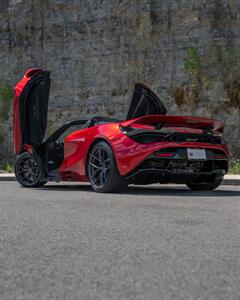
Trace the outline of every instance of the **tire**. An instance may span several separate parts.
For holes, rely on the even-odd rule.
[[[17,180],[21,185],[25,187],[30,188],[40,187],[44,185],[47,181],[43,180],[41,174],[40,170],[37,164],[37,162],[33,154],[26,152],[20,155],[17,159],[14,166],[15,176]]]
[[[123,177],[121,177],[118,171],[113,153],[109,145],[105,141],[101,141],[96,144],[93,147],[90,151],[88,158],[87,171],[90,183],[92,188],[95,192],[104,193],[115,193],[123,191],[127,187],[128,183]]]
[[[191,190],[198,191],[210,191],[215,189],[222,183],[223,179],[222,178],[215,181],[216,182],[200,183],[190,183],[186,184]]]

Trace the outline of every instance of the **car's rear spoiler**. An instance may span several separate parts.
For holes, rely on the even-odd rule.
[[[147,116],[141,117],[136,119],[125,121],[120,124],[123,126],[129,126],[133,124],[157,125],[161,125],[163,127],[183,127],[187,128],[204,129],[218,133],[223,133],[224,124],[221,121],[204,118],[198,117],[183,116],[155,115],[149,115]]]

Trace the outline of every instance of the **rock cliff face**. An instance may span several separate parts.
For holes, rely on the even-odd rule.
[[[171,113],[212,117],[225,121],[225,136],[235,157],[240,154],[240,52],[240,4],[238,0],[107,0],[0,0],[0,86],[0,155],[5,158],[11,156],[11,125],[12,121],[11,88],[22,76],[25,70],[31,67],[42,67],[52,71],[52,82],[49,112],[49,133],[68,120],[87,115],[102,115],[124,117],[135,81],[141,81],[153,88],[165,103]]]

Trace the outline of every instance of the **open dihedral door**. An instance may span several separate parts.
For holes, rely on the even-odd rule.
[[[24,145],[37,145],[42,143],[46,131],[47,125],[48,103],[49,99],[50,83],[50,72],[39,69],[29,69],[25,74],[21,81],[15,86],[14,111],[13,123],[14,133],[14,150],[15,154],[21,153],[24,149]]]
[[[136,83],[135,86],[133,95],[129,108],[126,119],[127,120],[133,119],[148,115],[165,115],[167,114],[167,110],[161,101],[153,91],[151,90],[146,86],[141,83]]]

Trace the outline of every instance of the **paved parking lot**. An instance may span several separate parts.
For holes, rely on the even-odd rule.
[[[40,189],[21,189],[16,182],[0,182],[0,300],[79,299],[140,299],[144,300],[159,299],[240,299],[240,187],[221,187],[213,192],[191,192],[183,186],[169,186],[131,187],[122,194],[95,194],[88,185],[74,184],[49,184]]]

